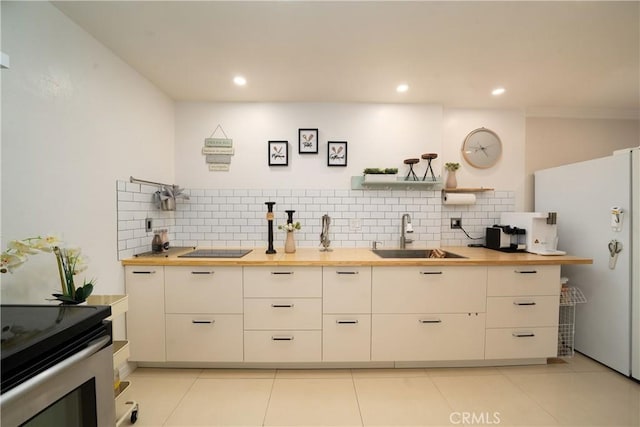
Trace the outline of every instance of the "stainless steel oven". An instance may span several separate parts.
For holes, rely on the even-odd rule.
[[[77,307],[43,306],[1,306],[2,320],[2,393],[0,397],[2,427],[18,426],[113,427],[115,423],[113,360],[110,322],[103,320],[110,315],[110,307],[81,306]]]

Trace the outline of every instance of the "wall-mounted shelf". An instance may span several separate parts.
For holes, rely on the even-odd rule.
[[[466,193],[481,192],[494,191],[494,189],[492,188],[485,188],[482,187],[478,188],[443,188],[442,191],[450,193]]]
[[[363,175],[351,176],[351,189],[355,190],[374,189],[390,189],[388,190],[397,189],[425,189],[429,190],[436,189],[441,189],[442,183],[439,179],[435,181],[431,180],[419,181],[413,181],[411,180],[405,181],[403,177],[397,177],[395,181],[375,182],[365,182]]]

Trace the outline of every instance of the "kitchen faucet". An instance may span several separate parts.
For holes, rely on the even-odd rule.
[[[411,222],[411,217],[408,213],[404,213],[401,218],[401,227],[400,248],[405,249],[407,243],[413,243],[412,239],[407,238],[405,234],[413,233]]]

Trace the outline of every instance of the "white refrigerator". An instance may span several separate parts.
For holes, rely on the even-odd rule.
[[[569,278],[569,285],[581,288],[588,302],[576,305],[575,340],[575,349],[584,354],[623,374],[640,380],[640,171],[639,148],[616,151],[612,156],[558,167],[535,172],[535,211],[557,212],[558,248],[569,254],[593,259],[593,265],[563,265],[562,275]],[[622,215],[612,213],[612,208],[621,209]],[[615,255],[616,243],[619,251]]]

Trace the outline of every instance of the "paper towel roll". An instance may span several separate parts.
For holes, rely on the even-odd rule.
[[[461,193],[445,193],[443,203],[445,205],[466,205],[475,204],[476,200],[475,194]]]

